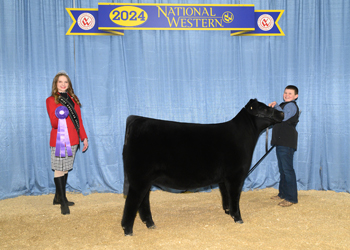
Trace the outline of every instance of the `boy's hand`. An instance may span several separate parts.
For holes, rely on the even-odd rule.
[[[269,103],[269,105],[268,106],[273,108],[277,103],[276,101]]]

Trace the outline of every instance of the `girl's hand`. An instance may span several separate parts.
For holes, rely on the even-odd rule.
[[[84,148],[83,146],[82,152],[85,152],[87,150],[88,146],[88,140],[86,137],[83,141]]]

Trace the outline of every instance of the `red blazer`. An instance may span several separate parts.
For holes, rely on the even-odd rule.
[[[55,111],[57,107],[62,106],[62,104],[56,104],[55,101],[54,97],[51,96],[46,99],[46,105],[48,114],[51,122],[52,128],[50,136],[50,146],[55,148],[56,144],[57,135],[58,123],[59,119],[55,116]],[[72,145],[78,145],[79,143],[79,138],[78,134],[70,117],[68,116],[66,120],[68,131],[71,146]],[[79,120],[80,128],[80,138],[82,142],[87,137],[83,124],[81,117],[81,111],[79,105],[75,102],[73,98],[71,98],[73,101],[75,105],[74,107],[78,116]]]

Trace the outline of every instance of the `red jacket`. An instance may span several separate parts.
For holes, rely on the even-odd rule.
[[[56,104],[55,101],[54,97],[51,96],[46,99],[46,105],[48,114],[51,122],[52,128],[50,136],[50,146],[55,148],[56,144],[57,135],[58,123],[59,119],[55,116],[55,111],[57,107],[62,106],[62,104]],[[78,145],[79,143],[79,137],[77,132],[72,121],[69,116],[66,119],[66,120],[68,131],[71,146],[72,145]],[[82,142],[87,137],[83,124],[81,117],[81,111],[79,105],[75,102],[73,98],[71,98],[73,101],[75,105],[74,107],[78,116],[79,120],[80,128],[80,138]]]

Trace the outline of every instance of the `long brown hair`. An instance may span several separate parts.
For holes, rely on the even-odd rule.
[[[68,87],[67,92],[74,100],[80,107],[81,105],[81,104],[78,98],[74,93],[74,92],[71,81],[67,73],[63,72],[60,72],[55,75],[55,76],[52,83],[52,90],[51,97],[52,95],[55,99],[55,103],[58,104],[59,102],[59,94],[57,86],[57,83],[60,76],[64,76],[67,78],[68,82]]]

